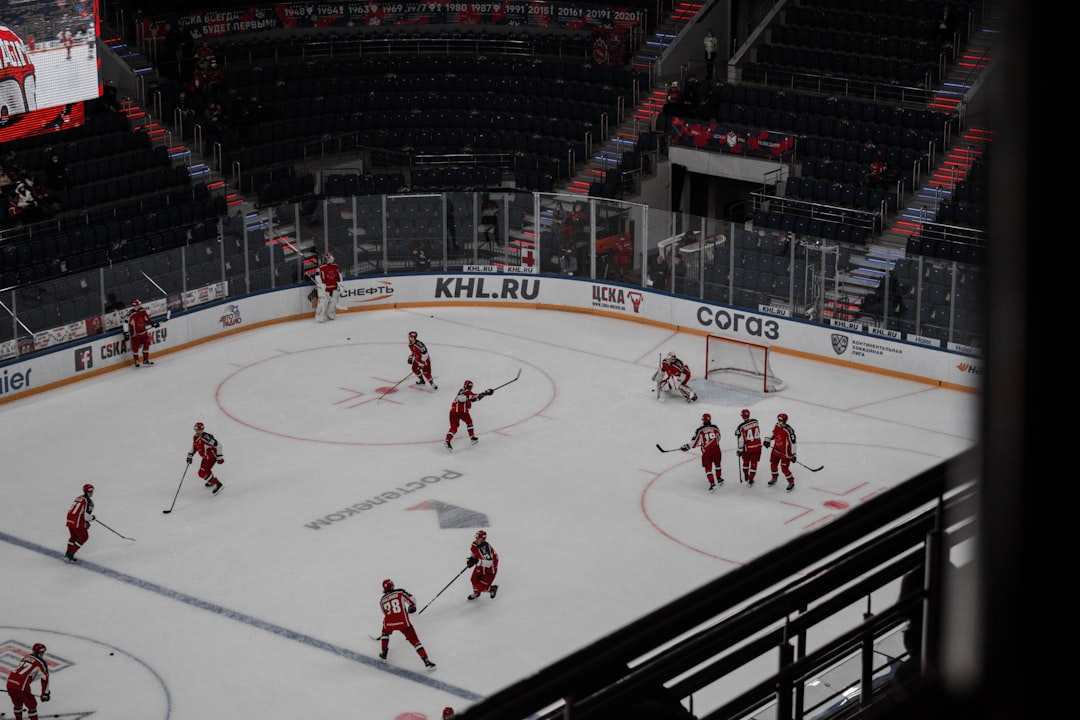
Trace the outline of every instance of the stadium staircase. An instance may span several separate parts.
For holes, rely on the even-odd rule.
[[[882,234],[863,249],[852,252],[846,282],[851,295],[859,295],[877,287],[899,258],[907,257],[912,237],[917,237],[923,224],[936,221],[939,205],[951,197],[958,183],[966,178],[974,163],[981,159],[993,138],[992,132],[982,125],[982,116],[975,125],[968,122],[968,110],[985,79],[987,70],[992,60],[991,48],[1000,32],[997,16],[988,16],[972,35],[960,58],[929,105],[931,109],[960,114],[961,122],[959,137],[954,137],[944,153],[936,157],[937,162],[926,176],[917,179],[918,185],[908,200],[884,228]]]
[[[592,155],[566,186],[565,192],[588,196],[596,187],[611,183],[611,173],[617,173],[616,181],[621,183],[623,171],[634,172],[640,168],[628,167],[625,162],[626,154],[642,150],[642,138],[651,134],[666,99],[666,83],[657,82],[656,67],[663,54],[677,39],[682,30],[691,23],[703,7],[703,2],[686,2],[677,0],[653,32],[635,52],[630,67],[648,80],[648,87],[640,90],[641,97],[636,107],[620,120],[612,135],[598,145]]]

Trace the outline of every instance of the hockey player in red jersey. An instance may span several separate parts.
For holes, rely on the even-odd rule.
[[[455,717],[455,713],[452,707],[448,706],[443,709],[442,714],[442,720],[449,720]]]
[[[418,636],[410,616],[417,611],[414,597],[404,589],[395,587],[393,580],[387,579],[382,582],[383,592],[380,603],[384,617],[380,639],[381,645],[379,656],[383,660],[387,659],[390,636],[394,631],[401,632],[414,648],[428,669],[435,668]]]
[[[790,469],[790,464],[796,460],[796,433],[788,423],[788,414],[780,413],[777,417],[777,421],[771,437],[762,441],[766,448],[772,447],[770,458],[771,478],[767,485],[774,485],[778,479],[778,468],[784,475],[788,483],[786,490],[790,491],[794,489],[794,477]]]
[[[24,720],[24,707],[29,720],[38,720],[37,701],[32,686],[35,681],[40,681],[40,699],[44,702],[48,702],[52,696],[49,687],[49,669],[45,658],[46,646],[41,643],[35,643],[30,654],[24,655],[18,666],[7,675],[6,690],[13,704],[15,720]]]
[[[487,539],[487,531],[481,530],[476,533],[475,538],[470,548],[470,555],[467,561],[467,565],[473,568],[471,579],[473,592],[468,596],[468,600],[473,600],[479,597],[481,593],[488,592],[491,598],[495,598],[498,588],[493,582],[497,574],[499,560],[498,555]]]
[[[77,562],[75,555],[88,540],[89,527],[94,518],[94,503],[92,499],[94,492],[94,485],[87,483],[82,486],[82,494],[75,499],[67,514],[66,523],[69,533],[69,538],[64,559],[70,562]]]
[[[480,393],[473,393],[473,384],[471,380],[466,380],[453,401],[449,415],[449,428],[445,437],[445,445],[448,451],[453,451],[452,440],[458,429],[460,423],[464,422],[472,444],[478,443],[478,438],[475,433],[470,411],[473,403],[493,394],[494,390],[488,389]]]
[[[159,327],[159,323],[153,320],[151,316],[138,299],[133,299],[132,304],[132,310],[126,320],[124,337],[125,341],[129,341],[134,361],[134,367],[140,367],[140,352],[143,365],[151,365],[155,364],[150,360],[150,348],[151,342],[150,329]]]
[[[224,463],[223,450],[221,443],[211,434],[205,431],[203,422],[196,422],[194,428],[193,445],[187,456],[187,463],[191,464],[195,454],[199,455],[201,460],[198,472],[199,477],[205,480],[205,486],[212,487],[212,493],[216,494],[224,487],[214,472],[214,465]]]
[[[653,379],[658,382],[658,391],[678,392],[688,403],[698,400],[696,393],[688,386],[691,378],[691,369],[671,351],[663,360],[660,369],[654,374]]]
[[[721,434],[717,426],[712,423],[710,414],[704,413],[701,419],[701,424],[694,433],[691,443],[681,445],[681,450],[685,452],[693,448],[699,448],[701,452],[701,462],[704,469],[710,492],[714,491],[717,486],[723,484],[721,461],[722,455],[720,444]]]
[[[335,262],[332,254],[328,252],[324,255],[323,262],[314,273],[314,280],[316,284],[318,295],[315,318],[320,322],[335,319],[337,306],[339,298],[339,287],[341,280],[340,268]]]
[[[416,385],[430,384],[433,390],[438,390],[437,386],[434,382],[431,369],[431,361],[425,344],[418,339],[418,334],[414,331],[408,333],[408,338],[410,354],[407,360],[411,367],[413,374],[417,377]]]
[[[761,431],[758,421],[752,417],[749,409],[742,409],[741,414],[741,421],[735,431],[737,443],[737,455],[740,460],[742,478],[750,485],[754,484],[758,464],[760,460],[762,445]]]

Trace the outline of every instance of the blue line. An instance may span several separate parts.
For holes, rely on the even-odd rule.
[[[106,577],[212,613],[299,643],[306,646],[326,651],[339,657],[447,692],[471,702],[480,701],[483,696],[455,686],[435,680],[425,674],[398,668],[362,654],[251,616],[133,576],[90,562],[79,560],[76,567],[96,573]],[[0,541],[35,552],[61,562],[63,556],[58,552],[0,531]]]

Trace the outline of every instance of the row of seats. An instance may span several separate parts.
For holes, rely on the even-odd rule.
[[[887,4],[876,0],[871,0],[863,7],[853,7],[830,0],[810,0],[799,5],[787,5],[784,10],[784,21],[789,24],[882,36],[887,35],[918,38],[930,38],[933,34],[933,21],[940,17],[944,6],[949,4],[960,17],[966,14],[970,3],[960,0],[947,1],[893,0]]]
[[[800,178],[792,176],[787,179],[785,197],[794,198],[837,207],[852,208],[869,212],[880,212],[897,209],[895,193],[887,192],[883,189],[859,184],[808,178]]]
[[[906,19],[900,19],[895,27],[890,29],[887,35],[824,29],[807,25],[779,25],[770,31],[770,40],[779,45],[794,47],[816,48],[820,50],[863,55],[913,59],[925,62],[938,62],[942,46],[929,40],[929,33],[922,33],[923,22]]]
[[[761,45],[756,48],[756,63],[767,68],[772,67],[794,71],[815,73],[832,76],[836,75],[879,82],[887,82],[916,87],[936,85],[940,79],[939,63],[902,58],[873,56],[780,45]]]
[[[864,246],[877,229],[871,223],[868,228],[867,222],[825,220],[791,212],[784,212],[757,210],[754,214],[753,222],[756,227],[794,233],[798,236],[828,240]]]

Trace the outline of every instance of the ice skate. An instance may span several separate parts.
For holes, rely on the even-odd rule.
[[[220,481],[218,482],[217,482],[212,492],[215,495],[219,493],[223,487],[223,485]]]
[[[497,593],[498,589],[498,585],[492,585],[489,594],[492,599],[494,599]]]
[[[444,444],[448,452],[453,452],[453,448],[450,440],[446,440]]]
[[[476,591],[472,592],[467,598],[468,600],[472,600],[477,599],[480,595],[480,593]]]
[[[475,436],[470,438],[471,444],[475,445],[479,442],[479,438]]]

